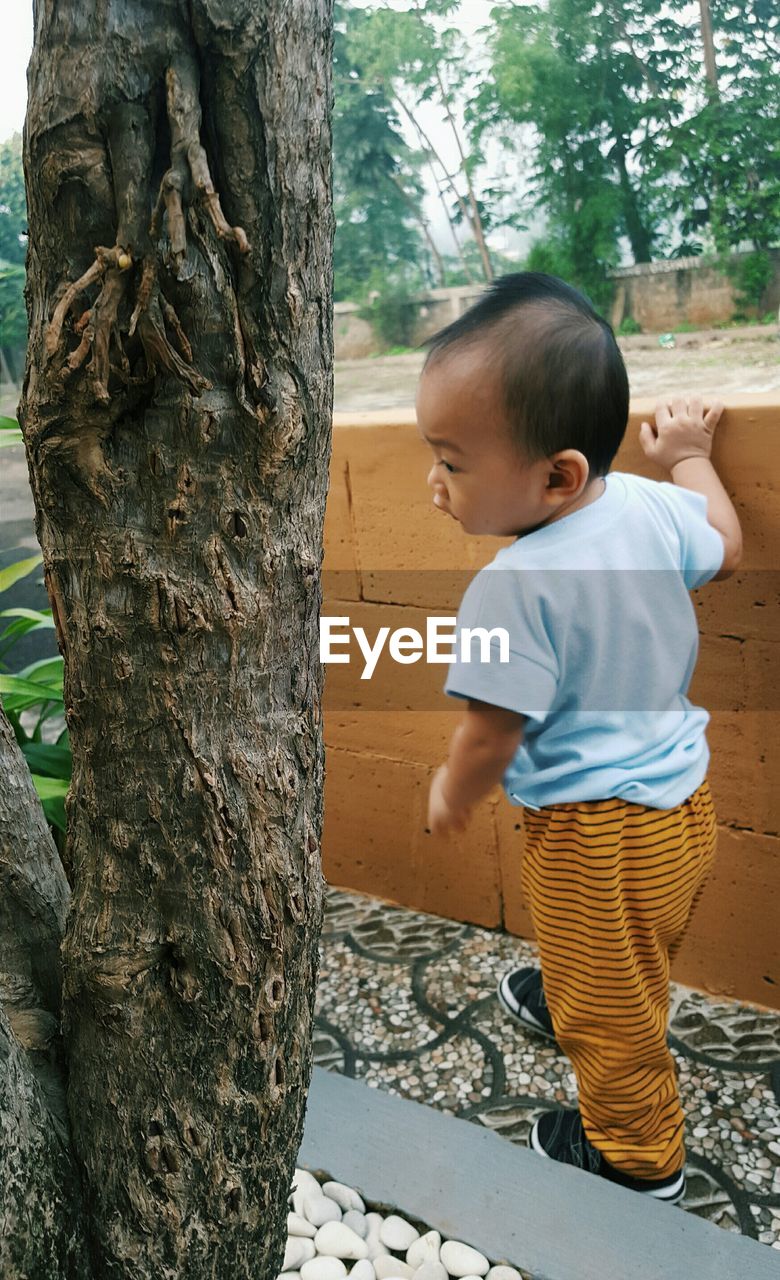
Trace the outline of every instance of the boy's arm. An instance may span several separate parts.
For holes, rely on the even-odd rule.
[[[466,711],[452,738],[447,762],[434,775],[429,796],[428,825],[433,835],[442,835],[451,830],[463,830],[467,823],[473,806],[499,782],[522,740],[525,716],[484,702],[469,700]]]
[[[688,400],[681,397],[670,402],[659,402],[656,407],[655,426],[643,421],[640,430],[640,441],[646,455],[669,471],[675,484],[703,495],[707,501],[708,523],[720,533],[724,543],[724,559],[720,571],[714,576],[716,580],[729,576],[740,564],[742,552],[742,535],[738,516],[710,460],[714,431],[724,408],[717,400],[704,415],[701,397],[692,397]]]

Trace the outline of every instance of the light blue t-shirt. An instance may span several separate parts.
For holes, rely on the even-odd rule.
[[[445,692],[513,710],[527,717],[523,742],[503,778],[509,800],[530,807],[616,797],[649,807],[670,808],[682,803],[704,781],[709,757],[705,734],[708,714],[685,697],[697,656],[698,630],[689,591],[711,579],[723,565],[724,545],[720,534],[708,524],[706,498],[681,487],[615,472],[606,478],[605,492],[591,504],[516,540],[479,573],[466,590],[458,616],[458,641]],[[502,662],[500,635],[485,642],[474,636],[466,647],[471,661],[463,661],[461,642],[463,628],[502,628],[508,634],[508,661]]]

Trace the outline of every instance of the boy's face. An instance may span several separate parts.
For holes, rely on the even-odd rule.
[[[522,457],[513,443],[497,371],[491,367],[484,345],[456,349],[439,357],[424,371],[419,384],[416,403],[418,430],[433,452],[434,462],[427,479],[437,508],[456,519],[467,533],[514,537],[545,522],[554,514],[546,497],[551,464],[546,458],[531,463]]]

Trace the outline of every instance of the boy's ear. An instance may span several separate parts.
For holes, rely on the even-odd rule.
[[[553,455],[549,460],[551,467],[548,477],[547,488],[557,490],[560,497],[573,498],[578,496],[586,486],[590,470],[588,462],[584,455],[579,450],[569,449]]]

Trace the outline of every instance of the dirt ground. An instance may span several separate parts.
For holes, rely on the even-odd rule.
[[[747,327],[731,330],[704,330],[693,333],[674,335],[675,347],[668,349],[659,346],[658,335],[639,335],[619,341],[628,367],[632,397],[653,397],[674,392],[697,391],[716,394],[727,400],[729,393],[780,391],[780,332],[777,325]],[[409,406],[414,403],[415,385],[424,358],[420,353],[335,362],[335,412],[349,413]]]

